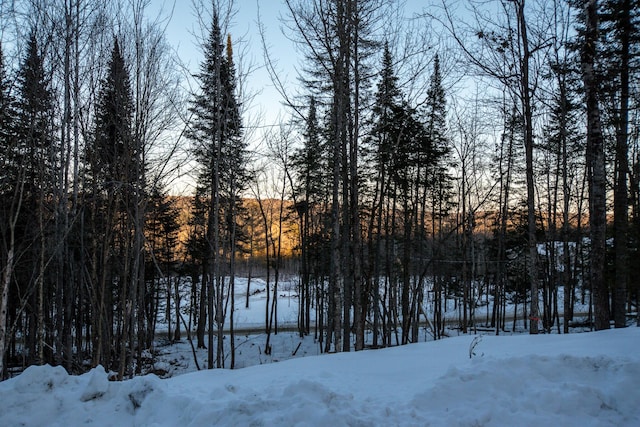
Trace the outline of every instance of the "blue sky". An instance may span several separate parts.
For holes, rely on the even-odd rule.
[[[261,115],[263,125],[274,124],[281,110],[280,97],[272,84],[268,74],[264,68],[263,50],[258,29],[258,12],[266,31],[267,39],[273,58],[277,62],[280,76],[291,83],[296,82],[295,69],[296,57],[293,44],[282,34],[279,17],[284,8],[281,1],[271,0],[240,0],[235,2],[236,13],[233,17],[229,31],[234,42],[234,52],[239,68],[250,68],[251,72],[246,81],[249,93],[255,94],[248,113],[252,116]],[[203,35],[195,9],[191,0],[152,0],[149,10],[151,16],[162,7],[164,16],[168,15],[176,4],[167,27],[167,37],[169,42],[176,50],[181,60],[188,66],[192,73],[197,71],[203,55],[198,45]]]
[[[247,91],[255,96],[250,104],[248,114],[253,117],[244,119],[254,121],[256,115],[262,116],[261,125],[266,126],[276,123],[283,113],[280,94],[276,91],[264,66],[263,48],[258,29],[258,14],[265,28],[267,41],[271,59],[275,62],[279,78],[286,84],[290,92],[294,90],[297,83],[297,74],[296,69],[299,65],[300,52],[283,32],[283,26],[280,17],[287,14],[287,9],[282,0],[234,0],[235,12],[229,30],[234,41],[234,53],[236,57],[236,64],[245,69],[251,68],[251,72],[246,79]],[[151,0],[150,14],[164,6],[164,13],[168,14],[175,5],[172,17],[167,28],[167,36],[170,42],[177,50],[180,57],[189,67],[192,72],[197,72],[199,64],[203,56],[198,44],[203,36],[195,11],[192,0]],[[406,13],[410,14],[419,11],[429,3],[425,0],[407,0],[404,5]],[[203,0],[209,9],[211,0]]]

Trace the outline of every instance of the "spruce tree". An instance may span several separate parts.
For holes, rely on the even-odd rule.
[[[48,253],[47,241],[48,225],[52,209],[50,197],[55,179],[57,149],[55,143],[53,124],[53,103],[48,78],[45,71],[43,57],[34,31],[32,31],[18,74],[17,82],[16,115],[17,160],[23,175],[20,180],[22,191],[22,212],[18,221],[18,228],[22,227],[20,239],[24,243],[29,242],[29,256],[23,258],[24,275],[20,280],[21,291],[33,296],[29,320],[33,334],[30,334],[28,342],[34,361],[45,363],[51,360],[53,346],[51,342],[45,342],[45,332],[48,313],[45,308],[52,298],[53,289],[47,285],[47,276],[46,272]],[[33,271],[37,272],[33,281]]]
[[[4,379],[4,368],[6,345],[8,339],[7,332],[7,327],[11,319],[8,316],[9,292],[10,284],[13,276],[15,245],[15,220],[20,211],[19,166],[16,162],[15,113],[13,107],[14,101],[10,89],[10,83],[7,76],[2,47],[0,42],[0,236],[2,240],[2,246],[0,246],[0,262],[3,266],[0,287],[0,380]]]
[[[209,208],[207,229],[208,251],[205,270],[209,275],[203,278],[202,286],[207,286],[207,304],[209,368],[213,368],[215,358],[217,367],[224,367],[223,327],[225,322],[225,290],[222,275],[222,252],[229,255],[229,269],[234,269],[237,219],[239,197],[246,180],[246,150],[243,138],[240,106],[236,94],[236,80],[232,46],[230,36],[227,38],[226,55],[219,20],[218,10],[214,10],[211,30],[205,48],[205,58],[200,67],[200,73],[196,76],[200,84],[200,92],[195,95],[190,109],[193,115],[189,136],[194,142],[194,153],[199,164],[199,186],[207,189],[210,204]],[[216,358],[213,353],[213,345],[214,321],[217,325],[217,335]]]
[[[135,317],[138,312],[139,275],[132,268],[141,254],[136,237],[143,226],[136,221],[135,215],[142,189],[140,176],[143,170],[142,154],[133,136],[132,127],[133,103],[129,75],[118,40],[114,39],[106,75],[101,83],[96,111],[94,139],[87,149],[89,191],[93,192],[90,222],[93,228],[90,234],[92,240],[90,244],[97,269],[92,270],[92,279],[96,290],[97,310],[94,314],[95,327],[97,331],[93,364],[104,363],[117,372],[121,379],[126,372],[131,375],[133,347],[141,348],[142,343],[136,346],[134,342],[136,327]],[[115,324],[122,325],[114,330]]]
[[[396,120],[401,110],[401,94],[398,88],[398,79],[393,68],[393,61],[388,43],[385,43],[382,61],[382,67],[372,110],[372,127],[366,150],[372,170],[370,173],[374,189],[373,199],[371,203],[371,216],[369,222],[369,234],[368,245],[370,249],[369,258],[369,267],[371,271],[372,281],[369,285],[372,296],[373,322],[373,346],[377,348],[381,321],[384,325],[390,323],[381,315],[387,311],[380,308],[380,277],[383,273],[390,274],[390,269],[383,267],[381,259],[383,248],[391,245],[389,230],[383,230],[385,223],[383,218],[388,208],[388,200],[390,195],[391,181],[389,175],[393,175],[392,161],[394,154],[394,146],[400,135],[401,120]],[[383,343],[390,342],[390,334],[388,341],[385,327]]]
[[[54,163],[54,143],[52,123],[53,105],[52,95],[44,68],[44,61],[39,48],[35,33],[32,33],[27,44],[27,51],[18,73],[17,86],[17,97],[15,105],[17,122],[16,133],[18,144],[18,161],[25,172],[25,193],[35,200],[41,190],[46,192],[46,188],[51,185],[54,177],[53,173]]]
[[[8,223],[8,210],[12,205],[11,201],[14,195],[18,179],[19,179],[20,165],[18,157],[19,151],[16,146],[17,142],[16,133],[16,121],[15,100],[11,90],[11,84],[4,61],[4,57],[1,42],[0,44],[0,197],[2,197],[0,212],[2,212],[2,236],[5,237],[5,227]]]
[[[576,58],[568,57],[561,61],[554,61],[551,65],[552,78],[556,81],[549,113],[549,123],[543,128],[545,144],[540,148],[548,151],[550,156],[555,160],[555,168],[551,166],[556,181],[553,187],[555,203],[550,201],[547,215],[553,225],[550,239],[553,243],[558,240],[555,236],[557,209],[562,208],[561,240],[563,245],[561,256],[563,267],[560,280],[564,288],[563,325],[563,332],[568,333],[573,314],[573,273],[570,249],[571,227],[570,215],[571,207],[571,199],[576,197],[570,183],[577,179],[578,171],[582,169],[584,160],[580,155],[585,135],[579,124],[580,103],[578,98],[577,81],[579,77],[572,63]],[[552,244],[551,250],[547,251],[551,261],[555,258],[555,248]],[[562,204],[558,198],[558,193],[562,193]],[[554,268],[551,272],[551,280],[555,272]],[[552,287],[556,282],[550,280]],[[550,305],[545,302],[545,309]]]
[[[614,179],[614,267],[611,307],[616,327],[626,327],[626,318],[627,288],[630,281],[629,246],[629,190],[628,181],[630,174],[629,162],[630,114],[634,107],[631,101],[633,88],[632,82],[637,79],[639,68],[637,60],[640,56],[638,45],[640,41],[640,2],[636,0],[608,0],[603,2],[599,12],[602,17],[600,28],[601,52],[598,56],[603,76],[599,89],[603,107],[603,124],[611,129],[611,133],[615,135],[614,156],[615,160]]]
[[[14,158],[11,158],[16,154],[14,149],[15,139],[15,122],[16,118],[15,105],[15,101],[11,92],[11,83],[8,77],[3,55],[2,43],[0,43],[0,164],[1,168],[0,177],[0,192],[5,193],[10,187],[9,183],[17,177],[17,166]]]
[[[372,109],[374,120],[370,144],[372,145],[370,149],[373,152],[374,160],[379,177],[384,182],[384,175],[393,155],[393,144],[397,141],[400,134],[403,123],[397,120],[402,114],[402,97],[398,85],[398,79],[393,68],[393,61],[388,43],[385,43],[383,55],[382,69],[380,75],[380,79],[375,96],[375,103]],[[380,190],[384,194],[384,187]]]
[[[451,149],[447,134],[447,122],[446,99],[442,79],[439,55],[436,54],[425,106],[424,117],[426,132],[426,138],[422,141],[423,145],[419,150],[425,157],[420,160],[433,166],[431,178],[427,177],[424,184],[432,186],[439,198],[443,198],[446,205],[449,196],[451,178],[447,172],[450,161],[449,156]],[[447,212],[439,212],[440,216]]]
[[[327,178],[326,172],[327,166],[326,146],[323,141],[317,115],[317,104],[315,98],[311,97],[303,131],[303,146],[294,151],[292,158],[292,169],[296,178],[294,182],[293,195],[296,202],[296,211],[300,220],[301,246],[301,281],[299,327],[301,336],[309,333],[310,323],[310,309],[311,303],[310,280],[312,260],[310,256],[311,245],[312,224],[316,221],[315,216],[319,205],[323,199]],[[315,239],[317,247],[321,237]],[[315,259],[316,263],[320,263],[320,259]],[[319,255],[323,251],[317,251]]]
[[[424,124],[424,134],[416,136],[416,164],[417,172],[415,204],[418,211],[416,217],[415,250],[419,259],[426,259],[427,233],[427,218],[430,204],[430,218],[434,235],[432,241],[436,242],[435,233],[442,230],[442,220],[447,214],[451,206],[452,192],[452,178],[449,172],[452,162],[450,153],[451,149],[447,126],[446,94],[443,86],[439,55],[436,53],[433,62],[433,70],[431,75],[425,103],[420,113],[420,119]],[[424,273],[418,277],[418,281],[415,285],[416,293],[413,297],[412,307],[421,305],[424,292],[425,280]],[[412,324],[412,340],[417,340],[418,329],[417,328],[419,313],[411,312],[416,319]],[[418,270],[426,271],[425,266],[421,265]]]
[[[92,174],[102,189],[109,189],[121,193],[132,179],[132,164],[135,160],[134,155],[132,128],[133,104],[129,74],[124,61],[118,40],[114,39],[107,75],[102,82],[96,112],[95,140],[90,159],[93,164]]]
[[[373,235],[369,238],[371,251],[369,258],[373,271],[374,324],[378,323],[377,317],[379,292],[377,278],[381,272],[380,259],[382,255],[381,250],[385,249],[385,261],[382,266],[391,283],[400,283],[400,302],[402,314],[402,344],[409,343],[409,333],[413,326],[412,306],[415,310],[417,293],[413,291],[411,275],[414,244],[413,240],[418,226],[417,219],[416,198],[424,189],[424,180],[419,172],[428,168],[427,162],[431,161],[430,142],[426,137],[424,125],[419,118],[416,110],[405,101],[399,89],[390,51],[386,44],[383,54],[381,77],[377,90],[373,110],[373,121],[369,149],[374,167],[374,185],[375,189],[370,222],[370,233],[377,233],[374,241]],[[400,249],[399,264],[393,263],[390,248],[397,245]],[[385,333],[385,344],[391,343],[388,329]],[[381,319],[388,324],[390,319]]]

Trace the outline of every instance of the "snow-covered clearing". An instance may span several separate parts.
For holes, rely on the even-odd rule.
[[[81,376],[70,376],[60,367],[31,367],[16,378],[0,383],[0,425],[5,426],[65,426],[88,425],[113,426],[171,426],[252,425],[291,426],[392,425],[476,426],[483,425],[510,426],[556,425],[569,426],[640,426],[640,328],[631,327],[626,329],[564,335],[464,336],[382,350],[315,356],[237,370],[217,370],[194,372],[163,380],[151,375],[120,382],[109,382],[103,368],[98,368]]]
[[[69,376],[62,367],[32,367],[13,379],[0,383],[0,426],[67,426],[86,425],[109,426],[245,426],[249,425],[294,426],[390,426],[475,426],[484,425],[507,426],[553,425],[572,426],[640,426],[640,328],[564,335],[464,335],[458,330],[449,330],[449,334],[458,336],[434,342],[425,328],[419,338],[430,341],[401,347],[342,354],[320,354],[320,346],[311,335],[301,339],[294,331],[271,335],[272,353],[265,355],[266,334],[256,332],[263,327],[266,313],[266,282],[255,278],[251,283],[249,308],[245,308],[246,280],[236,282],[236,367],[244,369],[197,371],[190,346],[183,333],[181,341],[166,346],[167,319],[160,319],[155,358],[149,369],[172,378],[161,379],[152,374],[120,382],[111,382],[101,366],[82,376]],[[281,326],[296,327],[298,301],[293,278],[283,282],[278,291],[278,321]],[[206,366],[207,349],[198,349],[197,356],[200,366]],[[458,315],[453,302],[444,316],[454,320]],[[479,322],[486,316],[485,307],[478,307],[477,318]],[[228,352],[224,365],[230,365]]]

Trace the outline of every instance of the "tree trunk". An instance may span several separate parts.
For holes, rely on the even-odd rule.
[[[533,161],[533,146],[534,142],[533,115],[531,103],[531,91],[529,79],[529,67],[530,55],[527,31],[527,24],[524,10],[525,0],[520,0],[517,4],[517,15],[522,47],[521,92],[522,96],[524,119],[525,154],[526,168],[528,243],[529,271],[529,282],[531,295],[530,322],[530,334],[538,334],[539,310],[538,306],[539,302],[537,256],[535,201],[535,191]]]
[[[7,344],[6,346],[7,334],[7,323],[8,293],[13,271],[14,257],[14,241],[13,237],[14,233],[14,227],[11,227],[10,234],[11,234],[5,267],[3,273],[0,294],[0,382],[5,378],[4,366]]]
[[[627,243],[628,239],[628,198],[627,179],[629,174],[628,159],[629,86],[630,34],[632,30],[630,17],[631,9],[631,0],[623,0],[622,9],[620,13],[619,24],[621,28],[619,34],[621,62],[620,67],[620,105],[616,125],[616,171],[614,195],[615,263],[615,279],[613,303],[613,313],[616,328],[626,327],[626,302],[627,284],[629,272]]]
[[[581,60],[587,112],[587,166],[589,173],[589,217],[591,244],[590,261],[590,281],[593,291],[595,326],[596,330],[609,329],[609,297],[605,274],[606,232],[606,189],[605,146],[601,126],[600,110],[598,100],[598,81],[594,65],[597,52],[596,47],[598,40],[598,0],[586,0],[584,4],[585,10],[585,36]]]

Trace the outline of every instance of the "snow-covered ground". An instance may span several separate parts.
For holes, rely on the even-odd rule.
[[[217,370],[194,372],[162,380],[151,374],[121,382],[109,382],[103,368],[97,368],[81,376],[70,376],[60,367],[31,367],[16,378],[0,383],[0,426],[190,426],[233,425],[308,426],[377,425],[489,426],[640,426],[640,328],[630,327],[626,329],[564,335],[464,336],[382,350],[315,356],[237,370]]]
[[[148,375],[121,382],[111,382],[101,366],[81,376],[69,376],[62,367],[31,367],[17,377],[0,383],[0,426],[209,426],[213,425],[334,426],[348,425],[523,426],[546,424],[568,426],[640,426],[640,328],[564,335],[463,335],[459,330],[449,329],[450,338],[435,342],[425,327],[420,335],[421,343],[381,350],[336,354],[321,354],[319,343],[311,336],[301,338],[293,331],[270,336],[271,354],[265,354],[266,335],[258,331],[263,327],[266,309],[266,283],[256,278],[251,283],[249,308],[245,308],[246,279],[239,279],[236,285],[236,367],[244,369],[197,371],[190,346],[183,333],[181,341],[170,345],[166,344],[166,320],[161,319],[154,360],[147,368],[170,379]],[[278,290],[278,321],[281,326],[295,327],[298,301],[295,290],[295,279],[287,278]],[[198,349],[196,355],[201,368],[207,365],[207,350]],[[458,313],[452,302],[447,307],[446,318],[455,319]],[[477,319],[486,316],[485,307],[478,307]],[[230,364],[228,351],[224,366]]]
[[[313,338],[315,327],[311,326],[311,336],[300,338],[296,332],[299,300],[297,296],[297,288],[298,284],[296,276],[286,276],[281,279],[278,288],[277,318],[280,330],[285,329],[288,333],[271,334],[270,343],[272,350],[270,354],[265,354],[266,334],[263,333],[267,307],[266,286],[265,278],[255,277],[250,281],[249,298],[249,308],[246,307],[247,278],[235,278],[235,317],[234,326],[236,330],[235,344],[236,348],[235,367],[240,368],[277,362],[289,359],[321,354],[321,344]],[[163,377],[169,377],[195,371],[196,365],[191,347],[182,328],[182,340],[168,345],[165,312],[164,308],[160,311],[161,317],[158,322],[157,343],[153,351],[155,358],[149,366],[145,366],[143,372],[155,372]],[[460,302],[448,298],[443,308],[443,318],[449,323],[446,333],[450,336],[460,335],[458,319],[461,319]],[[490,302],[483,296],[476,308],[474,317],[477,328],[470,328],[471,332],[479,331],[489,334],[491,329],[488,325],[492,310]],[[506,306],[505,314],[507,319],[506,328],[501,334],[512,334],[514,314],[517,310],[517,317],[515,333],[525,333],[529,330],[522,322],[524,306],[520,301],[517,308],[511,303]],[[192,285],[186,281],[183,286],[183,316],[189,318],[188,308],[185,304],[190,300],[188,293]],[[432,330],[424,324],[418,336],[420,342],[433,340]],[[207,367],[207,349],[195,349],[199,367]],[[224,367],[230,367],[230,346],[226,335]],[[578,302],[575,306],[575,313],[586,313],[589,307]],[[563,293],[561,288],[558,294],[559,312],[563,310]],[[365,338],[367,345],[372,343],[372,333],[369,329]],[[316,312],[312,305],[310,315],[313,326]],[[577,327],[571,331],[587,331],[589,327]],[[428,300],[424,307],[427,312],[432,305]],[[226,317],[225,330],[230,328]],[[551,330],[555,333],[560,328],[556,326]],[[392,345],[398,344],[393,336]],[[428,313],[431,322],[434,314]],[[579,315],[575,320],[584,321]],[[160,299],[162,306],[165,300]],[[270,291],[270,299],[274,294]]]

